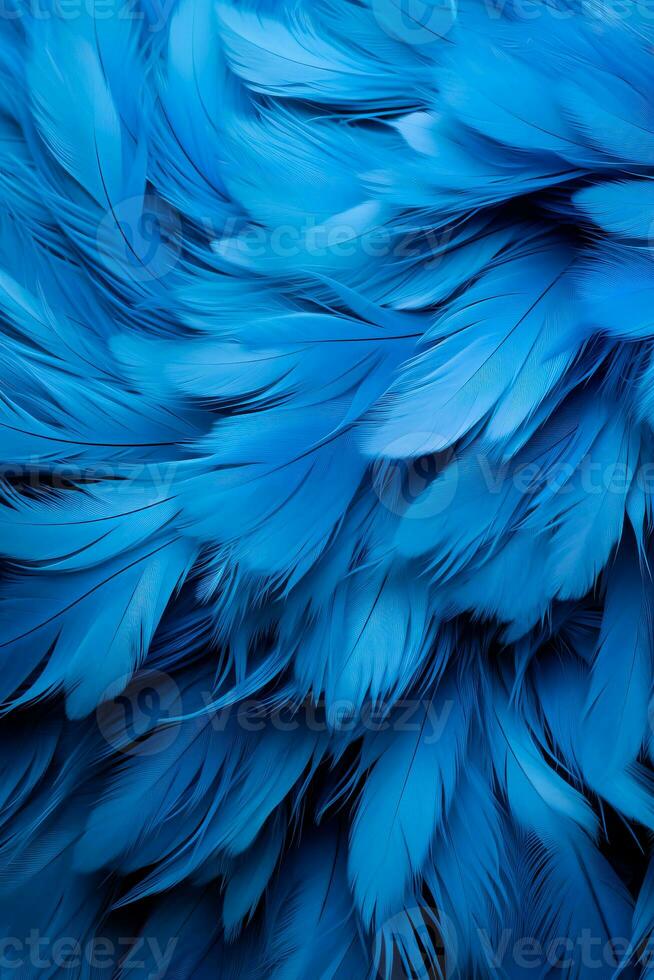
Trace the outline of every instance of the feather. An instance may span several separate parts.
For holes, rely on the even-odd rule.
[[[647,339],[652,333],[650,306],[651,274],[651,259],[647,253],[641,254],[623,246],[612,249],[600,254],[590,254],[580,268],[581,294],[586,321],[592,329],[605,331],[611,336],[625,340]]]
[[[146,733],[155,750],[136,751],[125,766],[118,766],[106,797],[90,815],[88,825],[75,850],[79,868],[97,868],[117,860],[126,871],[157,866],[135,886],[127,901],[162,890],[194,873],[202,864],[222,851],[228,855],[242,854],[253,843],[267,819],[309,767],[316,767],[323,752],[321,733],[306,729],[304,740],[296,738],[294,726],[286,730],[267,725],[256,715],[249,717],[247,702],[242,710],[222,716],[204,711],[197,716],[194,709],[211,704],[211,683],[196,675],[189,677],[181,690],[156,676],[149,681],[158,708]],[[137,824],[130,809],[126,811],[121,802],[127,793],[141,814]],[[178,719],[180,704],[189,717]]]
[[[277,822],[270,832],[264,831],[259,838],[239,861],[228,881],[225,891],[223,906],[223,920],[225,935],[228,940],[237,935],[244,921],[250,919],[271,877],[284,844],[283,827]]]
[[[192,976],[202,978],[229,976],[228,955],[223,947],[216,911],[219,906],[219,899],[215,887],[206,886],[198,889],[187,888],[180,890],[176,897],[166,896],[145,922],[141,934],[132,947],[136,952],[127,956],[119,976],[121,980],[131,976],[144,980],[148,977],[165,975],[168,971],[173,976]]]
[[[373,920],[380,922],[401,903],[412,880],[418,877],[428,856],[432,838],[444,818],[455,791],[456,780],[464,756],[470,707],[470,691],[460,691],[454,683],[440,685],[437,694],[426,703],[418,702],[412,712],[413,720],[394,726],[391,720],[387,731],[376,737],[371,746],[363,750],[362,765],[370,765],[369,757],[375,761],[367,777],[352,827],[349,860],[349,874],[356,900],[366,924]]]
[[[652,284],[654,31],[645,3],[509,0],[163,0],[65,5],[8,0],[0,25],[0,978],[256,980],[324,980],[638,977],[652,974],[654,784],[652,594],[654,363]]]
[[[169,533],[157,542],[147,539],[149,529],[160,528],[161,512],[151,511],[137,493],[137,506],[117,507],[117,515],[81,519],[79,510],[72,523],[63,515],[45,511],[51,519],[43,522],[43,511],[29,505],[25,508],[26,530],[16,551],[24,557],[29,535],[40,536],[41,546],[52,549],[39,570],[27,568],[25,574],[15,577],[11,600],[5,595],[0,607],[5,625],[2,649],[10,667],[5,673],[3,695],[8,700],[32,673],[37,671],[22,699],[26,701],[65,686],[70,716],[80,717],[90,713],[102,699],[115,696],[142,662],[168,601],[185,577],[193,557],[192,546]],[[129,526],[138,546],[131,552],[122,535]],[[68,566],[69,577],[62,579],[48,571],[48,567]],[[86,513],[97,514],[96,501],[90,500]],[[40,592],[35,600],[33,578],[40,580]],[[22,522],[14,520],[11,527],[16,534]],[[118,529],[117,540],[108,539]],[[16,651],[23,651],[22,657],[16,658]]]
[[[390,576],[386,570],[371,572],[365,569],[346,578],[322,612],[315,617],[315,625],[307,630],[303,647],[296,655],[294,671],[299,691],[312,693],[317,697],[324,693],[326,708],[340,706],[356,718],[366,703],[386,703],[408,687],[425,658],[433,635],[426,622],[428,595],[426,583],[407,589],[407,579]]]
[[[277,96],[301,98],[337,104],[361,99],[374,106],[403,101],[407,97],[398,92],[395,79],[407,70],[419,78],[423,74],[398,44],[392,41],[369,10],[363,7],[349,11],[350,39],[343,37],[338,25],[339,8],[329,3],[321,4],[312,17],[307,4],[300,4],[279,16],[272,16],[267,4],[250,3],[238,8],[222,2],[219,6],[220,32],[231,66],[254,90]]]
[[[568,250],[554,243],[535,243],[502,260],[452,303],[424,341],[432,345],[418,355],[391,388],[377,411],[381,424],[377,424],[368,445],[373,452],[385,453],[385,447],[397,445],[405,456],[442,451],[461,438],[478,423],[487,419],[489,439],[499,440],[509,437],[557,384],[574,356],[579,339],[574,306],[570,301],[570,284],[566,278],[572,259]],[[413,419],[417,416],[424,420],[424,431],[416,435]]]
[[[425,879],[438,910],[446,948],[452,949],[456,942],[456,959],[452,966],[452,975],[481,975],[487,969],[492,950],[495,955],[502,946],[501,926],[515,914],[516,884],[513,880],[513,845],[504,822],[503,814],[493,793],[477,751],[466,759],[465,774],[457,786],[451,810],[443,824],[436,833],[432,848],[432,863],[427,865]]]
[[[573,201],[578,208],[604,230],[621,239],[636,239],[647,240],[651,235],[654,222],[654,188],[649,180],[638,180],[600,183],[581,189],[574,194]]]
[[[652,684],[652,586],[648,569],[639,568],[634,544],[627,539],[622,545],[609,572],[603,618],[596,655],[592,664],[590,683],[581,724],[581,756],[584,776],[593,788],[604,796],[621,812],[651,826],[654,817],[649,796],[649,774],[636,763],[646,737],[649,721],[648,709]]]
[[[317,956],[319,976],[324,980],[364,974],[367,966],[353,913],[352,901],[346,885],[345,868],[345,848],[333,835],[319,834],[308,839],[291,864],[288,875],[279,881],[271,894],[264,927],[265,943],[263,953],[263,965],[269,975],[280,980],[299,980],[306,975],[314,956]]]

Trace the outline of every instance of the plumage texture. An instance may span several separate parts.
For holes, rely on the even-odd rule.
[[[633,978],[651,976],[654,932],[653,529],[654,455],[654,24],[647,2],[593,0],[136,0],[67,4],[7,0],[0,19],[0,978],[364,980],[375,977]]]

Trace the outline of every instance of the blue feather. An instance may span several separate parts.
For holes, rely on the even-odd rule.
[[[645,977],[652,973],[654,782],[652,600],[654,417],[652,23],[645,4],[570,0],[217,0],[138,0],[68,5],[9,0],[0,15],[0,933],[0,978],[251,980],[322,980]]]
[[[605,182],[586,187],[576,192],[573,198],[575,205],[603,229],[618,238],[647,240],[651,235],[654,222],[654,186],[651,181],[643,179],[634,181]]]
[[[373,920],[381,923],[403,900],[408,887],[419,875],[427,859],[434,834],[442,824],[453,796],[466,742],[470,710],[470,691],[461,690],[451,682],[440,684],[437,694],[427,702],[418,702],[411,721],[395,730],[393,723],[362,752],[362,767],[375,762],[367,776],[352,828],[349,861],[349,874],[357,903],[366,924]]]
[[[573,260],[570,252],[556,243],[536,241],[501,260],[448,307],[444,315],[425,336],[425,349],[402,373],[380,404],[379,420],[369,444],[374,452],[384,453],[386,446],[397,445],[406,456],[441,451],[466,435],[477,424],[488,419],[488,438],[497,441],[508,438],[531,414],[561,378],[575,354],[579,340],[579,331],[567,273]],[[424,430],[415,436],[415,416],[424,420]]]

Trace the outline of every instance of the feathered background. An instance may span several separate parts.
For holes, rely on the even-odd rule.
[[[645,0],[28,0],[5,0],[0,15],[0,733],[0,978],[353,980],[434,977],[641,977],[653,971],[654,865],[648,867],[654,821],[652,502],[654,481],[654,8]]]

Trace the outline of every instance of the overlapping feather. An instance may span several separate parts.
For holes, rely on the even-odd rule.
[[[565,0],[396,4],[394,0],[141,0],[124,8],[90,1],[68,18],[60,4],[11,3],[0,15],[0,792],[0,977],[333,979],[416,977],[637,977],[652,973],[654,791],[652,717],[653,270],[654,162],[652,27],[645,5]]]

